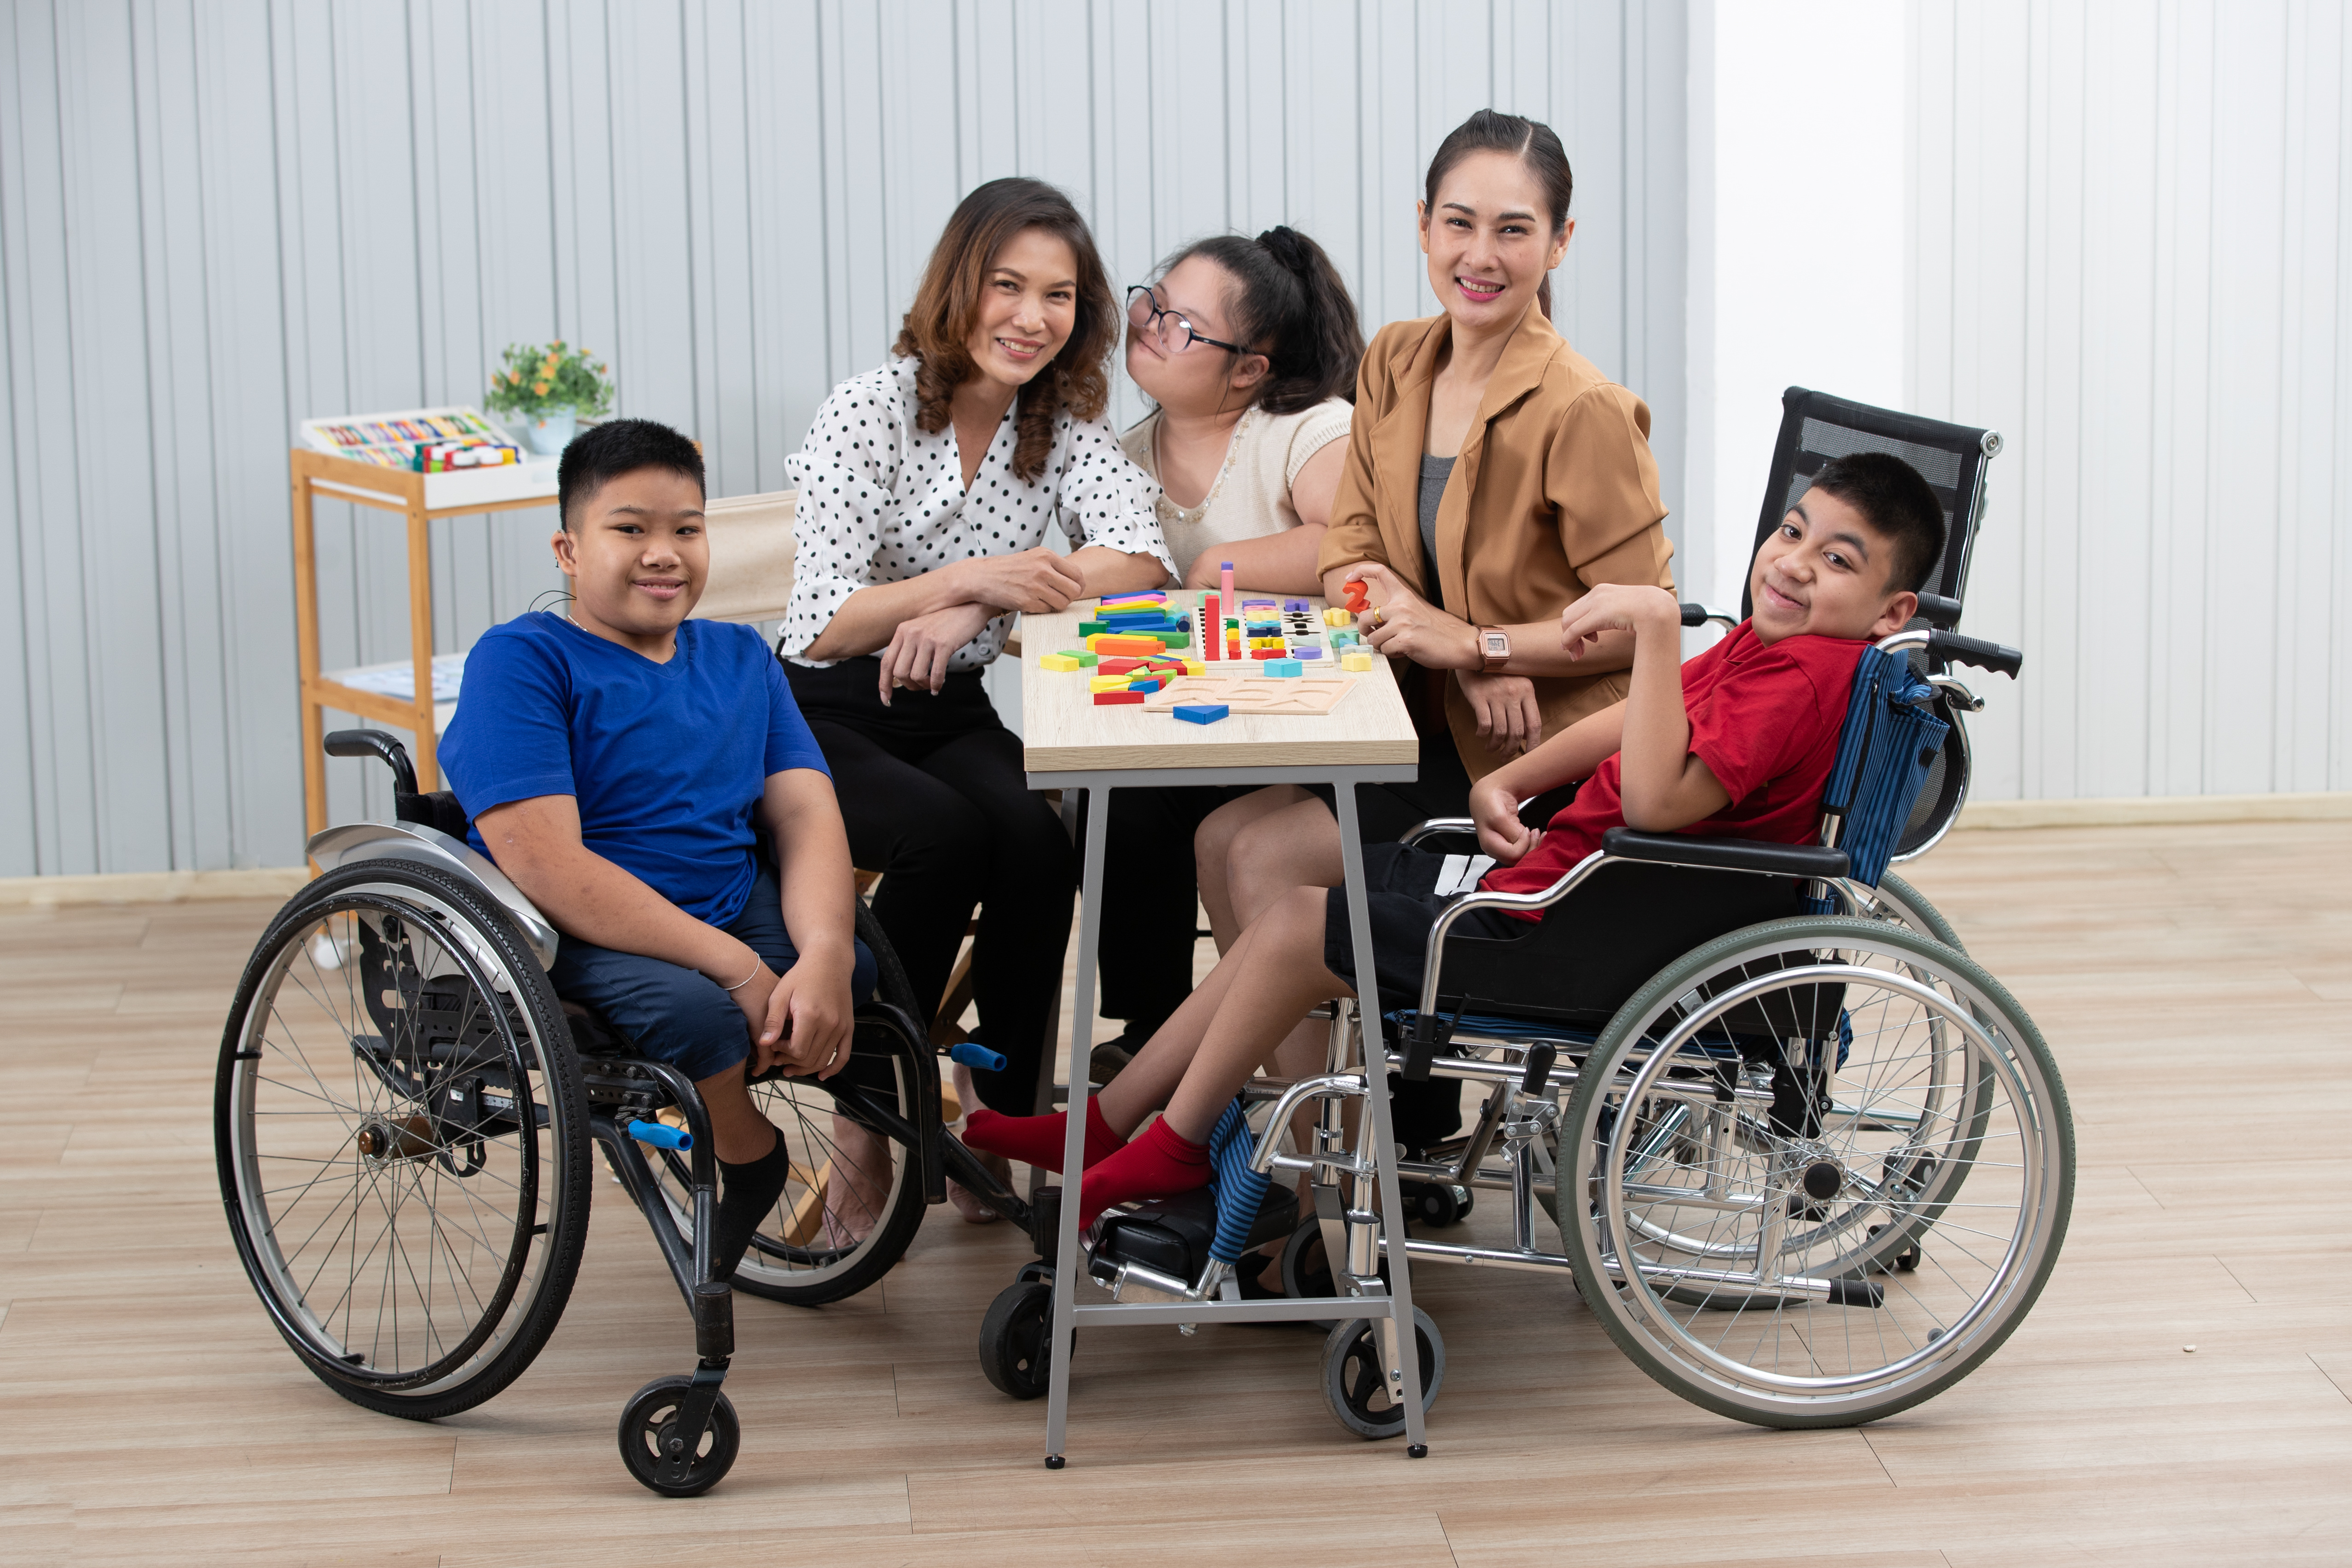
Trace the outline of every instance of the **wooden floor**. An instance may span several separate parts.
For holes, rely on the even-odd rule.
[[[640,1383],[691,1365],[688,1326],[642,1224],[604,1181],[585,1265],[564,1324],[531,1373],[486,1407],[433,1426],[401,1423],[345,1405],[304,1373],[268,1324],[227,1244],[212,1158],[211,1095],[220,1025],[235,976],[269,910],[223,902],[0,911],[0,1560],[17,1562],[1023,1563],[1473,1563],[2011,1564],[2352,1562],[2352,823],[1958,834],[1915,878],[2038,1019],[2065,1070],[2080,1135],[2080,1182],[2065,1257],[2036,1311],[1999,1356],[1943,1398],[1871,1429],[1784,1435],[1733,1424],[1679,1403],[1621,1358],[1563,1279],[1431,1268],[1415,1271],[1416,1294],[1444,1329],[1450,1366],[1423,1462],[1344,1435],[1314,1389],[1317,1336],[1289,1328],[1089,1331],[1078,1345],[1069,1469],[1042,1468],[1043,1405],[1009,1403],[984,1384],[972,1348],[981,1310],[1025,1255],[1020,1238],[933,1210],[905,1264],[861,1299],[814,1313],[744,1301],[731,1393],[746,1428],[736,1470],[708,1498],[665,1502],[629,1481],[613,1448],[619,1405]]]

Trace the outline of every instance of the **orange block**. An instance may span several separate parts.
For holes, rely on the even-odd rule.
[[[1098,633],[1087,639],[1089,649],[1099,656],[1147,656],[1165,653],[1165,645],[1155,637]]]

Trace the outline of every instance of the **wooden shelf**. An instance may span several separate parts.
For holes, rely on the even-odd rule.
[[[557,495],[554,460],[546,459],[490,470],[429,475],[391,468],[299,447],[289,456],[296,574],[298,651],[306,828],[313,836],[327,826],[322,715],[329,709],[407,731],[420,790],[438,789],[437,741],[455,711],[456,703],[433,701],[434,655],[429,523],[445,518],[547,506]],[[406,521],[411,650],[409,696],[400,697],[348,684],[363,670],[321,671],[314,503],[321,498],[401,514]],[[382,665],[363,668],[368,674],[384,670]]]

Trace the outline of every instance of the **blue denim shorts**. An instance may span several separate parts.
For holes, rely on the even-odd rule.
[[[672,1064],[698,1082],[750,1058],[751,1033],[740,1008],[720,984],[698,972],[647,956],[607,949],[566,936],[562,938],[551,977],[560,996],[594,1010],[646,1056]],[[722,929],[744,942],[780,975],[798,959],[782,918],[779,883],[772,868],[763,863],[740,913]],[[872,997],[877,975],[876,959],[863,942],[856,943],[852,1001],[861,1005]]]

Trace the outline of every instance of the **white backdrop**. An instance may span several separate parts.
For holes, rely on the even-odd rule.
[[[1633,0],[585,0],[530,6],[500,0],[139,0],[102,5],[16,0],[0,21],[0,274],[8,404],[0,429],[0,531],[19,567],[0,605],[0,875],[294,864],[301,847],[285,452],[299,417],[478,400],[501,344],[563,336],[609,355],[625,412],[670,420],[707,443],[715,494],[773,489],[824,392],[885,353],[934,235],[962,190],[999,174],[1035,174],[1072,191],[1122,282],[1186,237],[1290,221],[1334,251],[1370,326],[1433,309],[1409,226],[1421,171],[1444,130],[1489,102],[1553,122],[1576,164],[1580,231],[1557,285],[1561,327],[1601,367],[1648,398],[1678,533],[1684,431],[1685,5]],[[437,524],[435,605],[439,647],[457,649],[550,584],[544,510]],[[330,668],[405,653],[398,524],[327,506],[320,517],[325,658]],[[331,764],[338,816],[384,806],[361,763]]]

